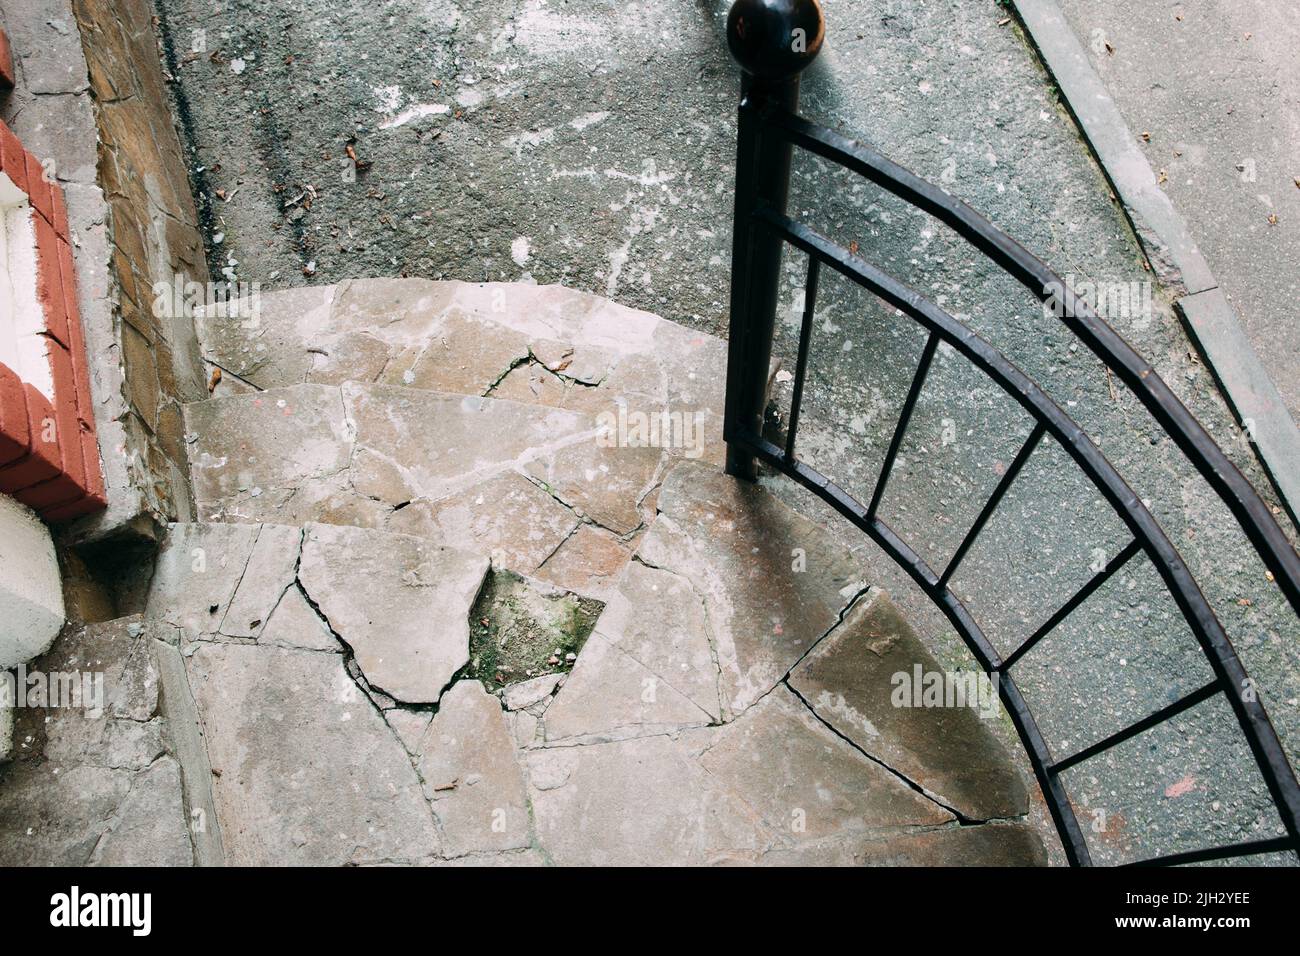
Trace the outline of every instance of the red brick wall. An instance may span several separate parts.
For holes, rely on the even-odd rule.
[[[35,509],[48,523],[61,523],[106,507],[106,500],[92,409],[87,356],[77,304],[76,288],[64,198],[59,184],[47,182],[38,159],[23,147],[4,122],[0,122],[0,168],[30,199],[37,250],[37,290],[43,312],[54,390],[53,403],[0,362],[0,489]]]

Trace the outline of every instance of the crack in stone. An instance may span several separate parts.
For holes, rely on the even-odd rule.
[[[371,682],[357,663],[354,649],[335,629],[318,604],[314,601],[301,581],[299,575],[303,548],[300,546],[298,562],[294,570],[294,583],[308,604],[330,633],[344,648],[343,668],[348,677],[357,687],[362,696],[368,701],[388,731],[393,741],[407,757],[415,778],[419,794],[429,811],[432,823],[439,838],[439,859],[450,859],[441,854],[441,849],[446,843],[446,834],[441,820],[434,807],[434,801],[426,794],[425,781],[419,770],[416,756],[411,753],[368,690],[367,685],[395,701],[399,708],[431,713],[435,719],[439,708],[436,703],[426,711],[422,708],[405,705],[394,696]],[[363,676],[366,686],[362,685],[352,673],[348,664],[356,665],[357,673]],[[458,678],[459,670],[439,693],[439,699]]]
[[[534,363],[536,360],[530,347],[526,354],[512,360],[508,367],[480,393],[480,397],[489,397],[513,371],[522,365]],[[444,339],[444,347],[446,347],[446,340]],[[421,356],[425,353],[421,351]]]
[[[264,524],[259,524],[245,559],[244,565],[236,582],[230,593],[225,612],[217,626],[217,632],[221,633],[223,629],[231,607],[235,602],[239,589],[242,584],[263,531]]]
[[[952,814],[956,820],[965,823],[980,823],[984,822],[967,817],[954,807],[944,802],[915,781],[880,758],[869,753],[854,741],[825,720],[799,692],[789,683],[788,674],[780,682],[799,700],[818,722],[864,757],[885,770],[909,788],[931,802]]]
[[[528,473],[512,463],[515,472],[543,491],[571,513],[581,522],[588,523],[609,533],[619,540],[625,542],[631,541],[647,527],[643,517],[636,526],[624,533],[601,522],[576,505],[564,500],[549,483]],[[593,437],[597,432],[593,432],[582,437]],[[569,446],[556,446],[555,450]],[[518,463],[523,464],[536,458]]]
[[[837,615],[837,619],[831,625],[787,670],[778,683],[786,682],[795,669],[824,642],[843,624],[849,614],[866,595],[870,594],[873,590],[871,585],[863,584],[853,594],[841,608]],[[872,602],[880,592],[877,590],[871,597]]]
[[[584,523],[582,519],[578,519],[573,526],[546,556],[542,560],[531,573],[534,576],[541,572],[552,558],[554,558],[566,542],[576,535]],[[601,527],[594,522],[591,522],[595,527]],[[573,516],[577,519],[576,515]]]
[[[557,750],[575,748],[616,745],[635,740],[643,740],[664,737],[675,739],[683,733],[695,730],[704,730],[714,725],[704,724],[702,725],[676,725],[672,728],[612,739],[602,739],[594,734],[588,734],[554,740],[545,740],[539,745],[525,749],[534,751]]]
[[[696,589],[693,581],[671,569],[652,564],[635,551],[629,560],[647,568],[665,573],[681,581],[700,604],[704,619],[705,629],[705,636],[714,670],[714,681],[719,713],[717,723],[725,724],[734,719],[723,685],[722,667],[712,620],[707,602],[702,594]],[[675,686],[669,678],[657,675],[689,700],[689,696]],[[657,674],[650,666],[629,653],[631,658]],[[715,725],[715,719],[710,715],[710,725]]]
[[[259,393],[265,393],[267,389],[257,385],[240,374],[235,372],[219,362],[205,356],[204,355],[203,360],[221,371],[223,377],[228,376],[243,384]],[[250,371],[255,371],[258,366],[254,366]]]
[[[343,656],[344,670],[363,695],[370,703],[384,723],[389,726],[382,710],[366,688],[371,688],[396,701],[397,697],[371,681],[357,662],[354,648],[335,628],[320,606],[312,597],[300,577],[301,565],[305,542],[306,529],[301,529],[298,557],[295,563],[293,582],[304,599],[328,631],[344,649]],[[359,683],[348,667],[349,664],[355,665],[358,673],[364,677],[366,687]]]
[[[130,785],[111,814],[105,821],[104,829],[100,832],[92,849],[82,865],[89,866],[97,865],[104,848],[104,842],[113,835],[121,821],[126,807],[135,791],[140,779],[150,771],[161,760],[165,758],[173,759],[180,766],[174,755],[165,749],[154,757],[147,766],[131,773]],[[187,817],[185,829],[187,841],[190,846],[191,860],[196,861],[196,850]],[[108,767],[111,770],[125,769]]]

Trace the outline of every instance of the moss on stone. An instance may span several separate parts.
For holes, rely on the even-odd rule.
[[[548,674],[568,672],[574,663],[567,655],[577,655],[586,641],[604,607],[603,603],[556,587],[527,579],[510,571],[492,569],[470,616],[470,661],[466,674],[492,688]]]

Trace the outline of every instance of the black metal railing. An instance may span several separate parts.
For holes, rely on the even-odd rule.
[[[792,154],[796,147],[837,164],[937,218],[1046,303],[1055,297],[1064,324],[1132,391],[1232,513],[1290,605],[1300,615],[1300,559],[1256,492],[1152,368],[1051,269],[962,202],[872,150],[798,116],[799,73],[816,57],[824,38],[824,23],[817,0],[741,0],[731,7],[727,29],[729,47],[743,69],[739,115],[725,436],[728,474],[753,480],[760,460],[825,501],[880,546],[939,608],[985,671],[998,677],[999,693],[1025,749],[1071,865],[1089,865],[1089,849],[1060,774],[1214,697],[1230,705],[1286,831],[1286,836],[1194,850],[1143,862],[1188,863],[1281,851],[1300,852],[1300,785],[1261,702],[1225,632],[1184,562],[1150,512],[1093,442],[1036,384],[987,342],[935,304],[850,251],[786,215]],[[1207,685],[1104,739],[1066,757],[1053,756],[1011,673],[1018,661],[1140,552],[1148,557],[1190,628],[1215,676]],[[1033,451],[1048,434],[1057,441],[1127,527],[1133,539],[1009,655],[1002,656],[948,584]],[[929,333],[872,493],[866,506],[795,455],[820,272],[823,266],[841,274],[916,322]],[[940,343],[945,342],[993,381],[1035,420],[1033,429],[945,568],[936,572],[878,513],[901,444]],[[788,244],[808,255],[808,269],[790,413],[783,447],[763,437],[763,423],[783,249]]]

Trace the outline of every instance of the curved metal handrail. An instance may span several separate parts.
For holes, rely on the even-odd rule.
[[[788,139],[791,143],[847,168],[945,223],[1044,302],[1064,293],[1062,321],[1138,398],[1228,506],[1295,611],[1300,614],[1300,558],[1256,491],[1149,364],[1048,266],[965,203],[862,144],[780,109],[769,109],[765,117],[766,127]]]

